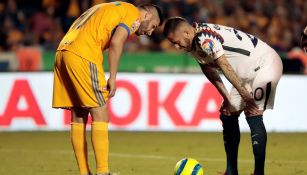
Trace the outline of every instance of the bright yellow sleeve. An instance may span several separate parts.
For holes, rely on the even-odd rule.
[[[91,8],[82,14],[73,24],[70,29],[62,40],[57,50],[68,50],[81,57],[84,58],[93,63],[101,64],[103,61],[102,50],[108,48],[111,39],[114,32],[118,26],[124,27],[127,31],[129,35],[133,34],[139,28],[140,24],[140,13],[137,7],[129,3],[123,2],[114,2],[110,3],[105,3],[97,5]]]
[[[126,15],[122,18],[119,24],[119,26],[123,27],[127,30],[128,34],[129,35],[130,35],[136,32],[140,25],[140,13],[138,9],[135,6],[131,5],[130,6],[126,6],[128,7]]]

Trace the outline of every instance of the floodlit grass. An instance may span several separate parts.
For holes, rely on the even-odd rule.
[[[110,132],[110,167],[111,171],[120,175],[172,175],[175,163],[182,158],[187,157],[192,157],[200,161],[204,168],[206,175],[216,175],[225,169],[225,157],[221,133],[187,132]],[[78,174],[77,167],[70,143],[70,139],[69,132],[0,132],[0,174],[19,175],[63,175]],[[269,133],[268,140],[266,170],[267,175],[307,175],[307,133]],[[241,134],[241,141],[239,155],[239,171],[241,175],[248,175],[253,172],[253,158],[249,133]],[[91,169],[95,171],[95,162],[93,152],[91,146],[89,146],[89,157]],[[90,135],[88,135],[88,144],[90,144]]]

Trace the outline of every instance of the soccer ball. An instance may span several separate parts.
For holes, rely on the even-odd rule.
[[[174,175],[203,175],[203,169],[200,163],[196,160],[192,158],[184,158],[177,162],[177,163],[174,170]]]

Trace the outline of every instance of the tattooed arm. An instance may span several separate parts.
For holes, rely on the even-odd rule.
[[[254,100],[250,93],[245,87],[242,80],[238,76],[232,67],[228,62],[224,54],[222,56],[215,60],[216,63],[222,71],[225,76],[232,85],[236,88],[243,99],[245,103],[245,104],[249,109],[250,112],[256,112],[257,109],[258,111],[258,106],[256,105]]]
[[[230,97],[228,92],[219,74],[216,69],[210,66],[205,64],[200,64],[199,62],[200,68],[201,66],[202,71],[208,79],[217,89],[222,96],[224,100],[230,101]]]

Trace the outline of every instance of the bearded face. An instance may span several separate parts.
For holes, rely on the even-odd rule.
[[[158,27],[160,20],[158,17],[152,17],[152,18],[147,20],[145,19],[141,21],[140,26],[136,32],[136,35],[145,35],[150,36],[154,30]]]
[[[140,36],[141,35],[145,35],[146,29],[148,28],[150,21],[151,20],[145,20],[141,22],[140,26],[136,32],[136,35]]]

